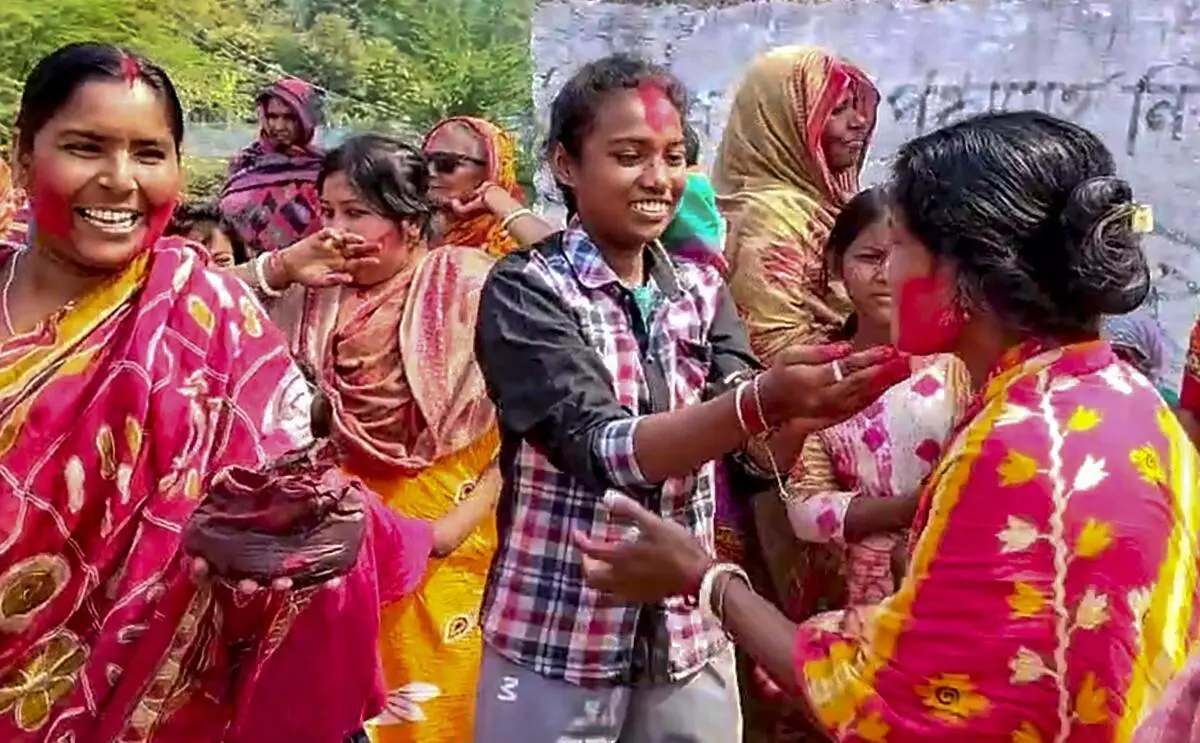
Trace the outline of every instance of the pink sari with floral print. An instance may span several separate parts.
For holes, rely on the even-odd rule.
[[[1197,452],[1148,380],[1116,357],[1106,342],[1093,341],[1045,351],[1031,344],[1013,349],[993,372],[925,488],[910,571],[897,593],[862,615],[866,624],[861,635],[806,624],[799,629],[795,643],[796,683],[827,732],[841,741],[972,741],[1106,743],[1126,741],[1195,647],[1198,620],[1197,535],[1200,517]]]
[[[308,740],[337,741],[377,708],[373,658],[380,598],[400,594],[419,578],[423,560],[420,530],[408,534],[375,503],[361,560],[340,588],[284,595],[264,593],[239,601],[220,585],[199,590],[189,581],[179,537],[211,474],[228,465],[257,465],[294,447],[307,437],[309,395],[281,337],[241,282],[211,271],[186,243],[166,239],[134,260],[125,270],[33,330],[0,343],[0,741],[98,743],[137,741],[292,741],[298,729],[319,736]],[[355,636],[323,646],[341,654],[307,646],[334,618],[355,617]]]

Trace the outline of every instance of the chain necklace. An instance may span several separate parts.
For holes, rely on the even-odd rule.
[[[10,338],[16,335],[12,319],[10,308],[10,294],[11,286],[14,280],[16,267],[19,259],[23,252],[22,250],[14,253],[12,258],[9,263],[8,269],[2,291],[0,291],[0,310],[2,313],[4,327]]]

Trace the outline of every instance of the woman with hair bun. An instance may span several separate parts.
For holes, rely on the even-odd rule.
[[[1098,334],[1102,315],[1126,313],[1141,304],[1149,290],[1149,272],[1134,227],[1133,191],[1116,175],[1112,155],[1096,136],[1073,124],[1036,111],[982,115],[910,141],[894,161],[891,193],[894,243],[889,263],[894,341],[913,354],[954,352],[970,371],[976,394],[921,495],[907,574],[896,593],[874,608],[854,609],[862,633],[843,633],[846,617],[834,615],[796,627],[749,587],[734,568],[713,562],[693,538],[623,496],[609,498],[610,512],[639,526],[637,541],[581,543],[592,585],[645,600],[701,584],[701,603],[838,741],[928,741],[1125,741],[1196,646],[1198,454],[1148,379],[1120,360]]]

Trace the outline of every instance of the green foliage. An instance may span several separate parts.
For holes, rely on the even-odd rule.
[[[225,159],[190,157],[185,157],[183,161],[184,197],[187,201],[211,201],[217,199],[226,177],[228,163]]]
[[[286,74],[301,76],[327,90],[327,117],[334,124],[386,124],[422,131],[444,116],[458,114],[480,115],[517,130],[527,126],[531,109],[529,31],[533,0],[3,0],[0,4],[0,130],[14,121],[22,81],[41,56],[67,41],[94,40],[125,44],[165,66],[178,86],[192,121],[232,122],[253,120],[253,94],[263,85]]]

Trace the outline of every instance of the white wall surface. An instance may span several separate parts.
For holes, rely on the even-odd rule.
[[[1200,166],[1200,0],[944,0],[940,2],[837,0],[813,3],[757,2],[703,10],[683,5],[636,5],[577,0],[543,3],[536,12],[531,43],[535,62],[534,97],[541,122],[557,87],[583,62],[616,51],[636,52],[668,65],[698,97],[692,119],[704,138],[708,162],[720,137],[732,95],[746,66],[759,52],[785,44],[820,44],[858,63],[873,77],[882,94],[878,129],[865,180],[867,185],[884,177],[887,158],[908,138],[971,114],[993,109],[1039,108],[1074,120],[1101,134],[1117,156],[1121,174],[1132,182],[1139,201],[1153,205],[1156,231],[1145,244],[1158,278],[1148,307],[1166,331],[1171,349],[1171,382],[1176,382],[1190,325],[1200,308]]]

